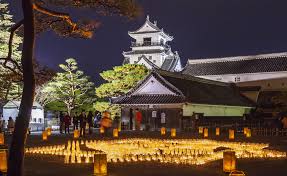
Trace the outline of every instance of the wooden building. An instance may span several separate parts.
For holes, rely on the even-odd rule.
[[[206,118],[223,118],[227,120],[237,118],[241,118],[250,111],[254,104],[251,100],[240,94],[239,89],[233,84],[226,83],[203,79],[177,72],[169,72],[161,70],[152,70],[150,74],[148,75],[131,90],[123,96],[112,99],[112,103],[121,105],[122,109],[122,129],[135,130],[135,111],[137,110],[142,113],[142,117],[141,130],[156,130],[162,127],[182,129],[194,126],[195,121]]]

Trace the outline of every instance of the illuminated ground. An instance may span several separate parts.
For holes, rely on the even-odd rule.
[[[222,172],[222,160],[218,161],[213,161],[200,166],[190,165],[185,165],[165,164],[157,162],[146,162],[144,161],[140,163],[109,163],[109,172],[111,176],[137,175],[141,176],[164,175],[212,175],[224,175]],[[64,157],[58,157],[46,155],[30,155],[26,155],[25,172],[27,176],[47,175],[60,175],[64,176],[74,175],[83,176],[92,175],[92,164],[64,164]],[[250,175],[286,175],[287,171],[286,167],[287,161],[286,159],[266,159],[255,158],[251,159],[238,159],[238,169],[244,171]],[[60,144],[65,144],[69,139],[72,140],[71,136],[55,135],[50,138],[48,142],[42,142],[40,136],[33,135],[28,138],[28,146],[33,147]],[[266,138],[247,139],[249,141],[264,142],[265,144],[268,140],[271,144],[272,148],[282,151],[286,151],[287,143],[287,138],[273,138],[270,141],[270,137]],[[152,136],[154,138],[160,138],[160,136],[154,133],[143,133],[135,135],[138,137]],[[178,135],[178,138],[190,138],[190,134]],[[100,137],[95,135],[88,139],[97,139]],[[241,137],[237,137],[238,141],[246,140]],[[132,134],[124,134],[124,136],[129,136]],[[223,136],[222,135],[221,140],[227,137]]]

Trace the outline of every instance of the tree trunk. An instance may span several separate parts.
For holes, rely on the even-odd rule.
[[[33,11],[32,0],[22,0],[22,5],[24,20],[24,37],[21,62],[23,69],[23,80],[24,84],[22,96],[21,103],[18,116],[16,119],[15,127],[9,153],[8,168],[8,176],[22,176],[24,169],[24,155],[26,139],[27,130],[29,123],[34,98],[35,86],[34,74],[33,65],[33,59],[34,39],[35,35],[34,34],[34,22]]]

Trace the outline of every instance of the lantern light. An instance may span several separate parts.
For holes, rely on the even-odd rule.
[[[103,153],[98,153],[94,155],[94,175],[106,176],[107,174],[107,154]]]
[[[223,154],[223,171],[226,172],[231,172],[236,170],[236,158],[235,151],[224,151]]]
[[[177,129],[173,128],[171,130],[171,137],[176,137],[176,130]]]
[[[199,133],[199,134],[203,134],[203,127],[198,127]]]
[[[219,136],[220,134],[220,128],[218,126],[216,129],[216,136]]]
[[[52,134],[52,129],[50,127],[46,129],[48,137],[49,136]]]
[[[0,133],[0,145],[4,145],[5,142],[4,133],[2,133],[4,132]]]
[[[235,134],[234,130],[230,129],[229,130],[229,138],[230,140],[234,140],[235,136]]]
[[[208,128],[204,128],[204,138],[207,138],[208,136]]]
[[[105,132],[105,130],[103,126],[101,126],[100,129],[100,134],[104,134]]]
[[[248,128],[246,131],[246,137],[249,138],[251,137],[251,129]]]
[[[167,128],[163,127],[161,129],[161,134],[162,136],[166,134],[166,129]]]
[[[113,137],[117,138],[118,136],[118,129],[116,128],[117,129],[113,129]]]
[[[46,130],[42,132],[42,139],[43,141],[47,141],[48,139],[48,132]]]
[[[243,130],[244,135],[246,135],[248,128],[246,127],[244,127]]]
[[[8,151],[7,147],[3,147],[5,148],[1,148],[0,151],[0,173],[6,173],[7,171],[7,151]]]
[[[76,129],[75,131],[74,129],[74,139],[78,139],[80,136],[80,131]]]

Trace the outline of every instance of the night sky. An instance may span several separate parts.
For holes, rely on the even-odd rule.
[[[102,26],[97,30],[93,39],[89,40],[66,38],[62,38],[53,33],[52,31],[43,33],[37,37],[35,52],[36,58],[42,63],[56,70],[59,63],[63,63],[65,59],[72,57],[77,59],[81,69],[94,80],[97,85],[101,82],[98,73],[104,70],[111,69],[113,66],[122,64],[123,59],[122,52],[130,50],[130,45],[131,39],[128,35],[128,31],[132,31],[138,28],[144,23],[146,14],[149,14],[151,21],[156,20],[159,27],[164,29],[164,31],[173,36],[174,40],[170,44],[173,51],[178,51],[184,66],[188,58],[195,58],[219,57],[277,52],[283,52],[287,51],[287,0],[177,0],[138,0],[144,10],[144,15],[132,21],[118,17],[100,17],[87,10],[79,10],[73,14],[76,19],[81,18],[102,19]],[[15,20],[19,20],[21,16],[20,0],[8,0],[13,2],[11,7],[11,11],[15,16]]]

